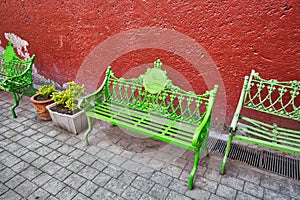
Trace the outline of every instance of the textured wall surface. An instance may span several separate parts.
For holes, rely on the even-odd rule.
[[[224,98],[227,105],[227,118],[231,118],[238,99],[244,76],[250,73],[251,69],[259,71],[262,77],[283,80],[300,79],[299,65],[300,61],[300,6],[298,0],[285,1],[281,0],[265,1],[208,1],[118,1],[84,1],[48,1],[11,0],[0,2],[0,38],[3,47],[7,42],[4,38],[4,32],[11,32],[25,39],[29,44],[28,48],[30,53],[36,54],[35,66],[40,74],[61,84],[68,81],[75,79],[77,73],[85,59],[95,47],[111,37],[122,32],[143,27],[164,28],[178,32],[192,39],[202,47],[209,55],[218,72],[224,83],[226,95]],[[147,47],[124,53],[110,63],[115,70],[119,65],[116,75],[124,75],[127,71],[160,58],[164,64],[171,67],[180,73],[197,93],[207,89],[207,80],[203,81],[205,74],[199,73],[193,66],[190,61],[183,58],[174,50],[173,52],[155,48]],[[185,50],[192,55],[194,51],[193,47]],[[98,65],[104,55],[95,55],[99,60]],[[113,54],[108,46],[106,54]],[[114,48],[119,48],[116,43]]]

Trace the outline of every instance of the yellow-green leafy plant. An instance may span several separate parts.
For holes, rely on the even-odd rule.
[[[46,99],[50,99],[51,98],[53,93],[55,90],[55,86],[53,85],[44,85],[38,89],[36,93],[37,94]]]
[[[68,89],[64,90],[60,92],[54,92],[52,96],[52,101],[53,99],[55,103],[63,105],[63,106],[72,111],[76,110],[78,108],[77,105],[76,100],[82,96],[84,89],[84,85],[81,86],[76,84],[73,80],[72,82],[68,82],[67,85],[69,86]]]

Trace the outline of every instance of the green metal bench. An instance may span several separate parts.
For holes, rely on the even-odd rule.
[[[166,71],[161,70],[162,64],[158,59],[154,64],[154,68],[148,68],[146,73],[136,78],[130,79],[116,78],[110,68],[107,69],[105,79],[103,83],[97,91],[83,98],[79,104],[80,108],[85,110],[85,113],[88,117],[88,129],[84,135],[84,141],[88,145],[88,136],[92,128],[92,118],[103,120],[115,125],[173,144],[177,145],[184,148],[195,151],[194,165],[188,181],[188,188],[191,189],[193,185],[193,180],[197,169],[199,157],[202,147],[207,147],[207,142],[211,115],[218,86],[216,85],[212,91],[208,91],[202,95],[197,95],[193,92],[187,92],[178,87],[173,85],[171,80],[168,79]]]
[[[2,54],[0,54],[0,89],[12,93],[14,98],[14,104],[11,109],[12,114],[13,118],[16,118],[15,108],[18,106],[21,99],[24,94],[33,95],[34,91],[32,77],[32,66],[34,59],[34,55],[28,60],[23,60],[18,57],[15,53],[14,49],[11,42],[9,42],[8,45]]]
[[[239,101],[232,121],[227,144],[220,172],[223,175],[232,140],[236,140],[242,142],[288,153],[298,155],[300,155],[300,81],[281,82],[276,80],[265,80],[260,77],[259,74],[252,70],[250,77],[246,76],[244,82]],[[283,118],[291,120],[296,123],[296,130],[292,127],[283,127],[278,126],[278,122],[282,121]],[[274,123],[267,123],[262,120],[262,112],[277,117],[274,117]],[[247,116],[241,114],[243,110],[248,110]],[[249,112],[252,111],[252,117],[249,117]]]

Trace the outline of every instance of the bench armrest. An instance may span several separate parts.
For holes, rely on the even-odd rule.
[[[106,88],[105,87],[109,77],[108,74],[109,74],[111,70],[110,67],[108,67],[105,78],[102,83],[100,87],[94,92],[78,99],[78,105],[79,109],[83,110],[87,110],[89,108],[94,106],[95,104],[96,99],[100,100],[99,97],[100,94],[104,94],[103,93]]]
[[[193,135],[192,145],[194,146],[198,146],[201,144],[205,137],[201,136],[201,134],[205,128],[208,129],[204,131],[209,131],[210,120],[215,99],[218,88],[218,85],[215,85],[213,90],[210,91],[210,96],[207,108],[206,109],[205,115],[202,121],[196,130],[194,136]]]

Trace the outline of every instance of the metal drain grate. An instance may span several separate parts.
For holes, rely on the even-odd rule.
[[[247,164],[258,168],[267,170],[271,172],[295,179],[300,180],[300,160],[295,159],[287,157],[264,151],[258,151],[244,147],[240,145],[232,143],[230,151],[228,157],[231,159],[240,161]],[[224,155],[225,150],[227,142],[219,139],[211,138],[210,136],[208,143],[208,147],[210,151],[219,154]]]

